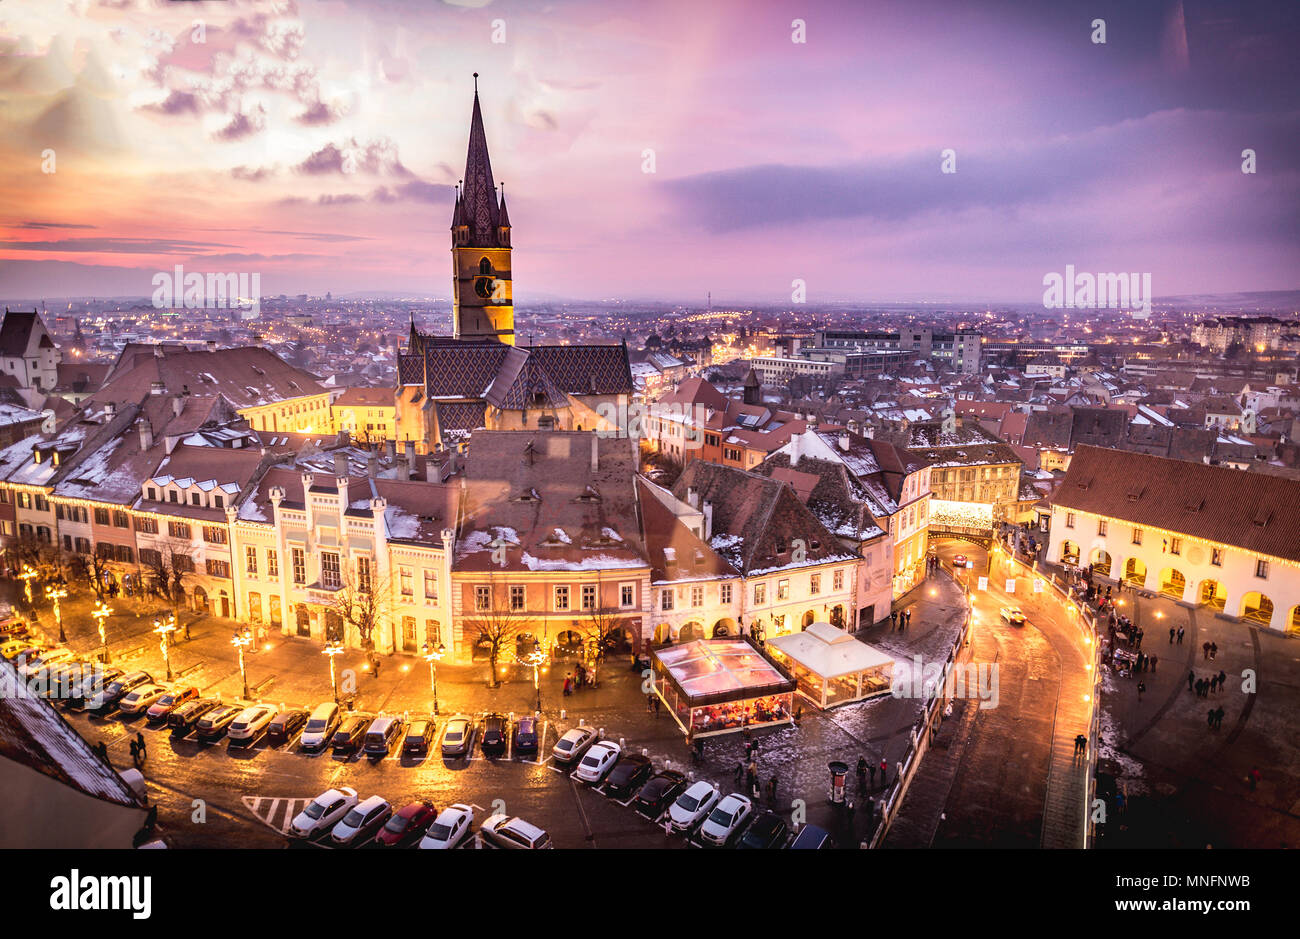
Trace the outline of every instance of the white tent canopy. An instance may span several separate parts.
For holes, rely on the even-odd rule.
[[[881,651],[856,639],[850,634],[829,623],[821,622],[809,625],[806,630],[772,638],[767,644],[775,659],[792,670],[795,675],[799,692],[823,708],[858,700],[889,691],[895,659]]]

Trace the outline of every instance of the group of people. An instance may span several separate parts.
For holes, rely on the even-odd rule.
[[[757,762],[758,743],[746,732],[745,759],[738,761],[734,775],[737,786],[744,782],[745,790],[756,800],[761,799],[760,779]],[[770,806],[775,809],[778,785],[777,775],[773,774],[766,784],[766,795]]]
[[[567,696],[584,687],[595,687],[595,681],[584,665],[578,664],[572,672],[566,674],[563,684],[563,694]],[[654,711],[657,715],[657,707]]]
[[[137,732],[136,738],[130,742],[130,752],[134,766],[138,768],[144,764],[147,754],[146,742],[142,732]]]
[[[1208,678],[1196,678],[1194,671],[1189,671],[1188,678],[1188,688],[1196,693],[1197,697],[1207,697],[1212,693],[1216,693],[1226,686],[1226,672],[1221,670],[1217,675],[1212,675]]]
[[[865,756],[860,755],[856,768],[859,794],[865,796],[868,791],[868,777],[871,789],[876,789],[875,779],[877,771],[877,765],[868,762]],[[884,787],[888,782],[888,768],[886,760],[882,758],[879,764],[880,786]]]
[[[912,614],[910,609],[901,611],[891,611],[890,617],[891,621],[891,631],[897,630],[903,631],[910,626],[911,618]]]

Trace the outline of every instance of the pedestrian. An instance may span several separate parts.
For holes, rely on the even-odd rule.
[[[147,751],[145,738],[143,736],[142,731],[137,733],[136,741],[142,758],[147,757]]]
[[[1214,659],[1217,654],[1217,643],[1211,641],[1209,649],[1209,655],[1210,659]]]
[[[1193,685],[1195,678],[1193,671],[1189,671],[1187,679],[1188,687],[1189,690],[1193,690]]]
[[[891,611],[890,617],[891,619],[891,632],[897,628],[898,620],[898,611]]]
[[[1198,697],[1205,697],[1205,691],[1206,679],[1197,679],[1195,691]]]
[[[1204,642],[1202,647],[1203,651],[1203,660],[1208,660],[1209,656],[1210,648],[1210,644],[1207,640],[1206,642]]]
[[[137,768],[141,767],[142,759],[138,744],[133,739],[130,743],[129,748],[133,764]]]
[[[1136,644],[1135,648],[1140,649],[1144,635],[1144,631],[1139,628],[1136,633]]]
[[[1261,774],[1257,767],[1253,767],[1249,775],[1250,791],[1255,791],[1261,778]]]
[[[1221,728],[1223,720],[1225,716],[1225,709],[1220,705],[1215,711],[1215,725],[1216,729]]]
[[[651,700],[652,700],[654,714],[656,719],[659,716],[661,703],[660,699],[658,695],[654,695]]]
[[[184,637],[187,641],[191,639],[190,626],[191,625],[189,621],[186,621],[184,625]]]
[[[1226,682],[1226,674],[1222,669],[1217,677],[1218,677],[1220,688],[1224,687]]]
[[[1173,626],[1169,630],[1169,640],[1170,644],[1174,644],[1176,635],[1176,630]]]
[[[907,624],[908,628],[910,628],[912,616],[912,611],[908,610],[906,615],[907,619]]]
[[[881,778],[881,786],[886,786],[888,779],[888,774],[887,761],[882,757],[879,768],[880,768]]]
[[[1146,686],[1143,682],[1139,682],[1137,687],[1138,701],[1141,704],[1142,697],[1146,690]]]
[[[562,690],[563,696],[569,696],[571,693],[571,679],[567,674],[563,682]]]
[[[1156,671],[1156,668],[1158,660],[1158,657],[1154,655],[1150,655],[1149,660],[1150,671],[1153,675]]]
[[[768,802],[770,806],[775,807],[777,796],[778,781],[775,773],[769,780],[767,787]]]
[[[1185,627],[1179,627],[1177,631],[1177,644],[1182,646],[1183,642],[1185,633]]]
[[[864,794],[867,792],[868,782],[867,764],[864,757],[860,757],[857,766],[856,772],[858,783],[858,789],[860,794]],[[871,775],[874,776],[874,769]]]
[[[1213,707],[1207,710],[1207,725],[1210,729],[1214,729],[1216,711]]]
[[[377,655],[374,662],[373,675],[375,679],[378,679],[380,673],[381,661]]]
[[[653,713],[654,711],[654,705],[653,703],[654,695],[648,693],[646,696],[647,711]]]
[[[738,785],[745,776],[745,767],[743,761],[738,760],[734,773],[734,779]]]

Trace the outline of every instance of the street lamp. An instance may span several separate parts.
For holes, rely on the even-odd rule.
[[[440,641],[435,649],[427,639],[423,645],[424,658],[430,665],[431,686],[433,697],[433,715],[439,715],[439,709],[437,691],[437,663],[445,656],[445,645]]]
[[[339,655],[345,651],[343,645],[336,640],[331,640],[327,642],[322,654],[329,656],[330,673],[335,703],[339,704],[339,699],[335,659]]]
[[[539,676],[539,668],[545,662],[546,657],[539,640],[535,639],[532,651],[528,653],[521,659],[521,663],[532,668],[535,688],[537,697],[537,711],[541,711],[542,707]]]
[[[92,611],[91,616],[96,620],[98,633],[101,641],[101,662],[107,664],[109,660],[109,654],[107,648],[105,620],[113,613],[112,609],[106,606],[101,598]]]
[[[53,610],[56,621],[59,628],[59,639],[60,643],[66,643],[67,639],[61,618],[60,599],[68,597],[67,589],[61,585],[52,585],[46,587],[46,597],[53,601]]]
[[[247,700],[249,696],[247,678],[245,667],[244,648],[251,644],[253,640],[250,631],[246,630],[244,633],[235,633],[232,639],[232,644],[235,645],[238,651],[240,672],[243,686],[243,698]]]
[[[169,638],[171,633],[175,632],[177,628],[174,613],[169,615],[168,620],[165,622],[160,619],[154,619],[154,632],[160,634],[160,648],[164,658],[166,673],[166,679],[169,683],[172,679],[169,655]],[[241,650],[241,669],[242,667],[242,648]],[[248,693],[245,689],[245,698]]]
[[[38,571],[33,568],[24,562],[20,577],[24,582],[24,592],[27,603],[29,607],[33,604],[33,596],[31,584],[31,580],[38,576]]]

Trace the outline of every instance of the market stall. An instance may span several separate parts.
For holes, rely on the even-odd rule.
[[[817,706],[824,709],[888,693],[891,689],[894,659],[877,649],[857,640],[850,634],[828,623],[813,623],[803,631],[773,638],[767,644],[769,652],[775,661],[794,676],[798,692]]]
[[[668,707],[668,711],[691,739],[791,722],[795,683],[748,641],[738,639],[702,639],[654,651],[653,658],[655,692]]]

